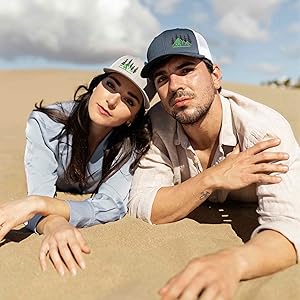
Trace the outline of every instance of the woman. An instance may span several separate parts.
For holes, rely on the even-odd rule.
[[[27,221],[27,228],[45,234],[40,253],[41,269],[46,270],[46,254],[49,254],[58,272],[63,275],[65,270],[64,262],[72,274],[76,275],[76,263],[82,268],[85,268],[82,252],[88,253],[89,249],[76,227],[85,227],[120,219],[126,214],[128,195],[131,183],[132,174],[141,156],[147,151],[151,137],[151,124],[145,116],[145,109],[149,108],[149,99],[145,91],[147,81],[139,76],[144,62],[137,57],[123,56],[116,61],[108,68],[104,68],[104,74],[96,76],[87,87],[80,85],[74,94],[74,101],[59,103],[44,108],[41,104],[31,113],[27,124],[26,133],[25,169],[27,178],[28,196],[23,199],[4,204],[0,208],[0,240],[14,227]],[[84,201],[61,200],[54,197],[58,191],[81,194],[94,193]],[[84,93],[78,94],[83,89]]]

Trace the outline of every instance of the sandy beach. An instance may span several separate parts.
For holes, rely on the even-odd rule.
[[[29,235],[21,229],[12,230],[0,245],[0,300],[31,299],[53,299],[142,300],[159,299],[157,291],[170,277],[183,268],[191,258],[212,252],[222,248],[242,244],[241,240],[229,224],[201,224],[188,218],[172,224],[153,226],[127,216],[118,222],[82,229],[83,234],[92,250],[91,254],[85,256],[88,268],[73,278],[70,274],[59,278],[49,260],[48,271],[44,273],[40,270],[38,258],[39,248],[43,237],[35,234]],[[0,71],[0,83],[1,106],[0,131],[2,140],[0,147],[0,186],[1,194],[0,203],[26,196],[26,187],[23,163],[23,157],[25,141],[25,128],[26,120],[35,103],[43,99],[48,103],[72,99],[74,92],[78,85],[88,82],[96,72],[53,70],[26,70],[22,71]],[[297,265],[277,274],[241,283],[233,300],[245,300],[300,299],[300,288],[299,283],[300,267]],[[225,83],[224,87],[242,94],[267,105],[278,111],[290,122],[297,140],[300,142],[300,90],[275,88],[243,84]]]

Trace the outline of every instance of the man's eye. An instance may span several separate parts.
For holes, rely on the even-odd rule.
[[[182,74],[186,74],[192,71],[194,69],[190,68],[185,68],[181,70]]]
[[[159,83],[157,84],[164,82],[166,80],[166,76],[160,76],[156,78],[156,83]]]

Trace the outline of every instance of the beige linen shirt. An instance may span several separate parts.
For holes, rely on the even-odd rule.
[[[273,137],[281,138],[281,144],[274,149],[289,153],[289,160],[284,162],[289,166],[289,171],[285,174],[281,174],[282,181],[277,184],[260,184],[230,193],[231,198],[241,201],[258,201],[259,226],[254,230],[252,236],[264,229],[271,229],[281,233],[294,244],[299,258],[300,251],[300,149],[289,124],[279,113],[268,107],[236,93],[222,89],[221,98],[223,115],[218,147],[212,165],[217,164],[225,158],[235,145],[239,144],[241,151],[245,150],[260,141]],[[201,164],[184,131],[180,124],[165,112],[159,102],[150,110],[150,114],[153,126],[153,140],[149,151],[141,160],[138,168],[135,172],[129,197],[129,214],[151,223],[150,219],[152,206],[157,192],[161,187],[176,185],[194,176],[203,171]],[[210,196],[209,201],[224,202],[229,192],[223,191],[217,191]]]

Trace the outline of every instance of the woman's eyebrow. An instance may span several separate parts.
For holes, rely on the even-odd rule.
[[[134,94],[133,93],[129,91],[128,94],[129,95],[134,98],[137,102],[139,105],[140,101],[139,98]]]
[[[113,79],[118,86],[121,86],[121,82],[112,75],[108,76]]]

